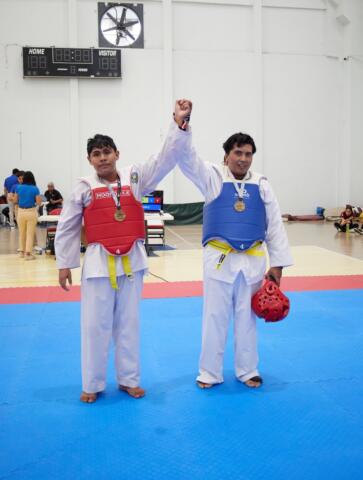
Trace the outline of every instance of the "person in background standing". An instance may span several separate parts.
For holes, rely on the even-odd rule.
[[[17,226],[17,223],[18,206],[15,202],[15,195],[17,187],[23,183],[24,171],[18,171],[17,175],[18,181],[18,183],[12,185],[10,192],[8,194],[8,201],[13,203],[14,215],[14,222]]]
[[[15,167],[12,171],[12,175],[11,175],[5,179],[4,184],[4,194],[7,200],[9,207],[9,219],[10,227],[15,229],[14,214],[14,203],[11,196],[8,195],[11,191],[12,186],[18,184],[18,180],[17,173],[20,171],[16,168]]]
[[[18,205],[18,211],[17,220],[19,231],[19,256],[28,260],[34,260],[35,258],[32,254],[34,244],[35,230],[37,223],[37,217],[38,215],[36,205],[41,205],[41,200],[39,188],[37,187],[33,173],[30,171],[25,171],[23,179],[23,184],[17,186],[15,196],[14,195],[15,201]]]

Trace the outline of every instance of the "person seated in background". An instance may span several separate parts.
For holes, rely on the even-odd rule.
[[[62,208],[63,204],[63,198],[61,194],[58,190],[55,189],[54,184],[53,182],[49,182],[47,186],[49,188],[45,191],[44,196],[45,196],[48,203],[46,206],[46,209],[48,214],[53,210],[57,209]]]
[[[357,218],[357,222],[361,223],[359,227],[358,225],[355,229],[354,227],[355,232],[361,235],[363,235],[363,209],[360,207],[354,207],[353,210],[353,212]]]
[[[353,223],[354,221],[356,222],[356,220],[353,212],[353,208],[351,205],[347,204],[345,210],[341,213],[340,217],[341,217],[339,222],[335,222],[334,226],[338,231],[342,232],[346,232],[348,228],[349,231],[350,230],[358,228],[358,223]]]
[[[6,224],[10,224],[9,209],[7,202],[6,195],[0,195],[0,205],[6,205],[5,207],[0,209],[0,223],[2,223],[2,218],[1,216],[5,217],[4,222]]]

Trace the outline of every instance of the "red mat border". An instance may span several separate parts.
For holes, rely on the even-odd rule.
[[[66,292],[56,286],[44,286],[42,287],[24,287],[0,288],[0,304],[15,304],[65,302],[80,301],[80,286],[73,286],[70,292]],[[321,276],[287,277],[283,278],[282,287],[283,291],[311,291],[334,290],[357,289],[363,289],[363,275],[341,275],[339,276]],[[191,281],[189,282],[171,282],[147,283],[144,285],[143,298],[149,299],[154,298],[193,297],[203,295],[203,285],[201,281]]]

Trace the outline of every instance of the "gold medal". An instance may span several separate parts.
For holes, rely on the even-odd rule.
[[[115,220],[119,222],[121,222],[125,220],[126,216],[125,212],[121,209],[118,208],[115,212],[114,217]]]
[[[234,209],[238,212],[242,212],[244,211],[246,207],[244,202],[240,199],[238,199],[234,204]]]

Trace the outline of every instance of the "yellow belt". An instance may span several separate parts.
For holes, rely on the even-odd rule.
[[[216,240],[212,240],[208,242],[208,245],[217,250],[223,252],[218,261],[216,268],[219,269],[228,254],[233,253],[242,253],[253,256],[259,256],[261,257],[265,255],[265,251],[260,249],[263,242],[260,241],[258,242],[248,249],[243,251],[236,250],[228,244],[224,242]]]
[[[116,257],[109,254],[108,259],[108,265],[109,275],[111,286],[111,287],[116,290],[120,289],[118,287],[116,273]],[[131,265],[131,263],[128,255],[124,256],[121,256],[121,260],[124,272],[131,281],[133,279],[133,275]]]

